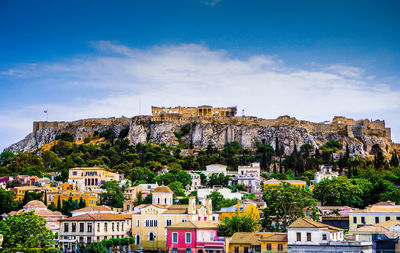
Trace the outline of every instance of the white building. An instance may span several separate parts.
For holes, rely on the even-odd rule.
[[[226,199],[241,199],[243,195],[239,192],[232,192],[232,190],[228,188],[222,187],[221,188],[215,189],[210,188],[198,189],[197,192],[197,196],[201,198],[205,198],[213,192],[215,192],[215,191],[221,194]]]
[[[187,173],[190,175],[192,180],[192,184],[187,186],[187,189],[190,191],[195,191],[199,189],[202,185],[201,183],[201,179],[200,174],[192,172]]]
[[[333,172],[332,169],[332,165],[321,165],[320,167],[320,171],[315,172],[314,175],[314,180],[315,184],[316,184],[320,182],[325,178],[327,178],[330,180],[339,176],[338,172]]]
[[[250,193],[260,192],[261,190],[260,169],[260,163],[256,162],[252,163],[248,166],[239,166],[238,168],[238,172],[236,176],[233,180],[236,184],[241,184],[245,185]]]
[[[72,217],[84,214],[86,214],[91,213],[89,214],[98,213],[106,213],[115,214],[119,213],[117,211],[113,211],[110,207],[103,205],[101,206],[89,206],[71,211]]]
[[[366,241],[345,240],[343,229],[331,226],[314,221],[308,218],[299,218],[288,227],[288,252],[298,253],[313,252],[357,252],[372,253],[372,242]]]
[[[218,174],[223,173],[226,177],[227,171],[227,167],[226,165],[218,164],[211,164],[206,166],[206,171],[201,171],[208,177],[212,174]]]

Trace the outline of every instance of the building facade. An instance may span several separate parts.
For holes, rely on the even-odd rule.
[[[167,227],[167,246],[166,251],[172,253],[224,253],[225,239],[226,238],[217,236],[218,230],[218,223],[215,221],[186,221]]]
[[[134,236],[136,244],[141,246],[146,249],[166,249],[167,231],[167,227],[186,221],[205,221],[212,220],[212,208],[211,199],[206,199],[205,205],[196,203],[196,197],[189,197],[189,204],[185,205],[173,205],[173,192],[166,186],[159,186],[152,192],[152,204],[144,204],[135,207],[132,213],[132,235]]]
[[[76,189],[81,191],[83,190],[96,188],[105,182],[113,180],[120,182],[120,174],[107,171],[103,168],[97,167],[79,167],[77,168],[73,168],[69,169],[69,175],[68,182],[74,185]]]
[[[238,172],[234,179],[233,180],[235,184],[241,184],[245,185],[248,190],[248,192],[252,193],[256,193],[261,192],[261,188],[260,169],[260,163],[252,163],[248,166],[239,166],[238,168]]]
[[[355,209],[349,212],[349,217],[350,229],[353,229],[363,225],[372,225],[379,224],[386,221],[395,220],[400,220],[400,205],[396,205],[395,202],[389,201],[381,202],[369,206],[364,209]]]
[[[83,248],[93,242],[97,242],[105,239],[130,237],[131,233],[131,215],[103,213],[87,213],[85,214],[79,215],[63,219],[60,219],[60,226],[59,233],[60,237],[59,242],[59,247],[65,252],[75,252],[78,247]]]

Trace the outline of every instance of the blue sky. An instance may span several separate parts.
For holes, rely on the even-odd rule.
[[[225,106],[236,105],[248,115],[270,118],[285,114],[312,121],[330,120],[335,114],[354,118],[385,119],[388,126],[392,128],[393,139],[400,143],[400,83],[399,79],[400,53],[400,1],[237,1],[233,0],[129,1],[35,1],[1,0],[0,7],[0,149],[20,140],[31,131],[32,120],[45,120],[44,109],[49,109],[49,120],[72,120],[91,117],[132,116],[139,114],[139,99],[142,114],[150,114],[150,105],[194,105],[207,104]]]

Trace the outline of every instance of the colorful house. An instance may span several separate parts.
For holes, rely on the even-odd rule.
[[[159,186],[152,192],[152,204],[143,204],[135,207],[132,213],[132,235],[135,239],[135,243],[147,250],[157,249],[166,250],[167,228],[176,224],[187,221],[209,221],[213,219],[212,206],[211,199],[206,199],[203,204],[198,204],[195,197],[190,197],[188,205],[173,205],[173,193],[168,186]]]
[[[306,181],[300,180],[283,180],[271,179],[264,182],[264,188],[268,187],[269,186],[278,186],[282,184],[284,182],[286,182],[292,185],[293,186],[298,187],[304,189],[308,189],[312,190],[314,189],[314,185],[308,185]]]
[[[225,238],[217,236],[218,228],[218,223],[215,221],[186,221],[167,227],[167,252],[176,253],[180,252],[191,253],[220,253],[224,252]]]
[[[258,220],[260,217],[260,213],[255,204],[251,203],[247,204],[243,204],[239,202],[237,203],[239,204],[229,207],[222,207],[219,213],[219,220],[221,221],[226,219],[227,218],[233,218],[231,217],[238,214],[241,215],[249,215]]]
[[[50,194],[51,195],[55,205],[56,204],[57,206],[58,200],[60,197],[60,202],[62,207],[63,201],[63,200],[68,201],[70,198],[79,202],[81,198],[85,201],[87,207],[88,206],[96,206],[97,200],[97,194],[93,192],[83,192],[72,190],[73,191],[69,190],[68,191],[64,191],[60,193],[59,192],[49,193],[47,194],[49,199]]]
[[[369,206],[364,209],[357,209],[350,211],[349,216],[350,229],[354,229],[362,225],[372,225],[379,224],[385,221],[394,220],[400,220],[400,205],[396,205],[395,202],[389,201],[379,202],[375,204]]]
[[[260,239],[261,243],[261,253],[272,252],[287,252],[288,250],[288,237],[287,233],[270,233],[266,232],[268,233],[260,233],[261,237]]]
[[[234,234],[233,234],[231,238],[230,239],[229,248],[229,252],[236,253],[244,253],[257,252],[261,252],[261,244],[260,237],[259,233],[253,232],[238,232]]]
[[[40,192],[44,191],[43,188],[34,186],[23,186],[19,187],[15,187],[10,190],[14,191],[16,194],[14,200],[17,201],[22,201],[24,198],[26,190],[27,191],[31,191]]]

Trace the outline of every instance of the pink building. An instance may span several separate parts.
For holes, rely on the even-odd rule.
[[[217,236],[218,228],[218,223],[215,221],[186,221],[167,227],[167,252],[174,253],[207,253],[211,252],[216,253],[220,253],[224,252],[225,238]]]

